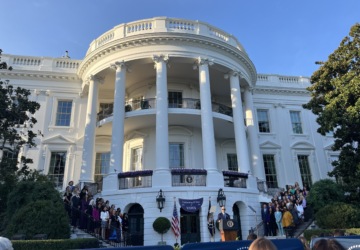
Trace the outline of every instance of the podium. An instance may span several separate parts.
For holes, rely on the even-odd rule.
[[[219,228],[221,236],[221,241],[235,241],[237,237],[238,226],[237,221],[236,221],[232,219],[227,219],[229,220],[220,220],[219,224]]]

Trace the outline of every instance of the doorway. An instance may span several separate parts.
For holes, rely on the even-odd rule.
[[[129,240],[129,244],[133,246],[143,246],[144,244],[144,211],[141,205],[137,204],[135,204],[130,208],[128,213],[129,227],[128,231],[130,239]]]
[[[180,212],[180,218],[181,238],[181,245],[185,244],[186,243],[193,243],[200,242],[200,226],[199,211],[193,212],[188,212],[184,210],[181,207]]]
[[[233,219],[237,222],[238,226],[237,237],[238,240],[242,240],[241,222],[240,217],[240,212],[238,206],[235,204],[234,204],[232,209],[233,211]]]

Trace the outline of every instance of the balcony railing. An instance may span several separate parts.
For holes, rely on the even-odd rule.
[[[172,178],[172,186],[206,186],[206,179],[207,171],[203,169],[193,169],[177,168],[171,170]]]
[[[201,106],[200,99],[186,98],[180,99],[168,99],[168,108],[194,109],[200,110]],[[147,99],[130,101],[125,102],[125,112],[129,112],[137,110],[141,110],[152,109],[156,108],[156,98],[151,98]],[[212,102],[212,111],[215,112],[230,116],[232,117],[232,108],[223,104]],[[101,111],[97,114],[97,122],[108,117],[112,116],[113,112],[113,108],[108,108]]]
[[[245,188],[247,187],[246,180],[248,178],[248,174],[234,171],[223,171],[224,182],[224,186],[227,187],[241,188]]]
[[[119,181],[119,189],[127,189],[138,188],[151,187],[152,185],[152,177],[153,171],[151,170],[143,170],[141,171],[135,171],[119,173],[118,175]]]

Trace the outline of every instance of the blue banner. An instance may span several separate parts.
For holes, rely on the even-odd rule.
[[[197,199],[180,199],[179,197],[179,201],[181,208],[188,212],[195,212],[199,210],[203,203],[203,198]]]

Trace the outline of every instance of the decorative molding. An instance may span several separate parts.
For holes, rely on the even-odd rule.
[[[154,62],[154,66],[155,70],[157,66],[157,63],[164,62],[167,64],[169,63],[169,57],[168,55],[164,55],[160,54],[162,55],[153,55],[152,59]]]
[[[32,71],[35,73],[30,73],[29,71],[23,72],[24,71],[19,71],[17,72],[13,70],[14,71],[6,71],[0,72],[0,76],[4,77],[25,78],[45,80],[56,81],[60,80],[73,81],[79,82],[82,80],[75,74],[71,75],[55,74],[49,74],[39,73]]]
[[[267,94],[280,95],[278,94],[288,95],[290,94],[304,96],[309,96],[310,98],[310,92],[305,89],[301,89],[287,88],[289,89],[283,88],[279,88],[275,87],[269,88],[262,88],[258,86],[257,85],[254,89],[254,92],[257,94]]]

